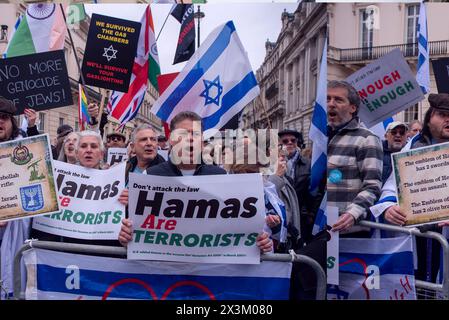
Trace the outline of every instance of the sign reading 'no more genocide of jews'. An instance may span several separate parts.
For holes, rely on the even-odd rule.
[[[74,104],[73,102],[64,54],[62,50],[53,51],[21,56],[4,59],[0,59],[0,95],[13,101],[17,109],[17,114],[22,114],[25,108],[32,108],[37,111],[55,108]]]
[[[415,104],[424,99],[423,93],[402,54],[399,49],[396,49],[354,73],[346,79],[357,91],[361,99],[358,115],[363,123],[369,128],[399,112]]]
[[[392,160],[397,190],[399,206],[407,215],[407,226],[438,222],[444,220],[449,220],[449,169],[449,143],[445,143],[426,147],[420,148],[393,154]]]
[[[129,186],[129,208],[130,218],[133,223],[133,239],[128,245],[128,259],[177,261],[203,263],[260,264],[260,252],[256,245],[256,237],[263,230],[265,211],[262,176],[258,174],[249,174],[204,176],[161,177],[130,173]]]
[[[84,78],[86,84],[98,87],[124,92],[128,91],[135,56],[140,32],[141,24],[136,22],[95,14],[93,13],[86,44],[86,48],[82,66],[82,71]]]

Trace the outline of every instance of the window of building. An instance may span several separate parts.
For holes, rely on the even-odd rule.
[[[6,25],[1,25],[0,38],[1,41],[7,41],[8,39],[8,26]]]
[[[79,131],[79,125],[78,121],[75,120],[75,126],[74,124],[75,132]]]
[[[360,21],[360,45],[362,49],[362,59],[371,59],[373,42],[373,34],[374,8],[364,8],[359,11]]]
[[[410,107],[404,111],[404,121],[405,123],[409,123],[414,120],[418,120],[419,118],[419,109],[418,104],[413,105],[415,106]]]
[[[41,112],[39,114],[39,121],[38,130],[41,132],[45,132],[45,113]]]
[[[63,117],[59,117],[59,126],[63,125],[64,123],[64,118]]]
[[[407,15],[406,20],[407,18],[406,24],[407,32],[406,37],[407,35],[406,43],[408,44],[406,50],[406,56],[414,56],[418,54],[417,37],[418,24],[419,16],[419,4],[417,5],[411,5],[407,6]]]

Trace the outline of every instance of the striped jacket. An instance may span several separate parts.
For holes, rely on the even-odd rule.
[[[330,140],[328,146],[328,170],[327,191],[328,195],[327,206],[331,206],[338,207],[340,215],[346,212],[350,213],[354,217],[357,222],[367,217],[367,210],[379,198],[382,184],[383,154],[382,145],[379,138],[373,133],[361,125],[358,118],[356,116]],[[355,232],[365,229],[354,225],[348,232]]]

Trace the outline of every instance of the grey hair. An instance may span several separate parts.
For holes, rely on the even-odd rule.
[[[423,123],[421,121],[417,120],[414,120],[410,122],[408,127],[410,128],[414,125],[413,124],[417,123],[422,127],[423,127]]]
[[[131,134],[130,141],[131,143],[135,143],[135,140],[137,133],[143,130],[148,130],[146,129],[153,130],[156,134],[156,130],[151,125],[147,124],[141,124],[135,128]]]
[[[76,144],[75,145],[75,150],[78,151],[79,145],[80,142],[82,137],[91,136],[96,137],[98,141],[100,148],[101,152],[105,152],[105,148],[101,135],[97,132],[96,132],[89,130],[84,130],[86,131],[77,132],[78,136],[78,140]]]
[[[352,105],[356,106],[356,111],[354,115],[354,116],[357,115],[358,110],[361,102],[361,100],[355,88],[345,81],[333,80],[329,81],[328,80],[327,88],[343,88],[347,90],[348,94],[347,96],[349,101]]]

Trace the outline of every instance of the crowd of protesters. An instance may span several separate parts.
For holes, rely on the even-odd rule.
[[[126,207],[126,217],[122,222],[122,226],[117,240],[84,240],[58,236],[34,229],[30,218],[0,223],[1,259],[2,265],[12,269],[12,258],[27,239],[113,246],[126,246],[132,237],[132,222],[128,217],[128,184],[130,172],[148,175],[177,176],[217,175],[217,181],[224,174],[257,173],[268,164],[254,163],[249,162],[249,143],[257,143],[245,137],[240,141],[235,141],[229,146],[221,146],[222,153],[238,154],[237,146],[240,143],[247,144],[243,157],[243,163],[223,163],[205,164],[194,145],[199,145],[201,151],[204,146],[201,118],[193,112],[182,112],[173,118],[170,124],[171,135],[167,138],[159,134],[152,126],[144,124],[136,127],[133,131],[128,142],[124,134],[115,131],[106,135],[105,141],[99,132],[103,132],[104,121],[96,121],[99,117],[97,104],[90,104],[88,110],[92,120],[85,131],[76,132],[68,125],[62,125],[58,128],[55,142],[52,146],[53,159],[89,168],[101,170],[109,168],[106,158],[108,148],[128,148],[129,157],[126,164],[125,177],[125,189],[121,191],[118,201]],[[264,176],[264,200],[266,211],[266,225],[259,235],[256,242],[262,253],[268,252],[287,253],[291,250],[315,258],[325,270],[327,231],[312,236],[312,229],[317,211],[325,190],[325,182],[324,178],[318,195],[313,196],[309,193],[310,173],[310,157],[301,152],[304,146],[301,132],[287,129],[279,132],[276,146],[277,150],[271,150],[267,147],[262,151],[268,154],[278,150],[279,157],[272,174]],[[12,102],[0,96],[0,142],[15,140],[44,133],[38,131],[36,124],[37,113],[31,109],[26,109],[24,114],[28,122],[27,132],[20,131],[15,116],[16,108]],[[315,273],[310,267],[295,265],[292,272],[290,298],[295,299],[311,299],[315,297],[316,284]],[[281,224],[286,227],[287,232],[280,236]],[[163,151],[170,153],[167,160],[161,155]],[[181,154],[176,154],[171,150],[178,150]],[[174,162],[174,158],[182,159]]]
[[[327,182],[328,206],[336,206],[339,210],[339,219],[331,228],[335,231],[340,231],[340,237],[359,238],[373,238],[373,231],[357,224],[362,220],[368,220],[400,226],[406,225],[407,213],[393,200],[396,195],[391,159],[391,154],[402,150],[408,146],[412,149],[449,142],[449,93],[429,94],[428,99],[430,106],[425,115],[423,123],[416,120],[408,124],[398,121],[391,122],[387,127],[383,141],[361,123],[357,115],[361,101],[357,92],[349,83],[342,81],[329,81],[327,97],[328,117],[328,178]],[[415,265],[415,278],[419,280],[435,282],[440,266],[440,244],[432,239],[430,245],[426,238],[416,236],[416,247],[413,252],[417,258],[417,265]],[[417,227],[421,232],[432,231],[441,233],[442,227],[448,225],[447,221]],[[399,235],[392,233],[386,233],[387,237]]]

